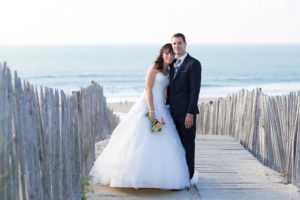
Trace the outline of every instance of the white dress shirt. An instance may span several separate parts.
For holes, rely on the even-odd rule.
[[[185,59],[187,55],[187,51],[184,55],[178,58],[177,59],[175,63],[175,64],[174,68],[175,66],[175,70],[174,79],[176,77],[177,73],[178,70],[180,66],[181,66]],[[179,61],[180,59],[180,63]]]

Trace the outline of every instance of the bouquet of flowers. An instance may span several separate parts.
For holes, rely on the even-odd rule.
[[[162,132],[163,129],[165,125],[164,119],[162,117],[158,119],[154,119],[154,122],[153,120],[152,125],[151,132],[156,134],[157,133]],[[149,117],[149,112],[147,112],[145,116],[148,117]]]

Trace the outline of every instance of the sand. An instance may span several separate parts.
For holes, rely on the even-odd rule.
[[[134,104],[134,102],[122,102],[118,103],[107,103],[108,107],[112,110],[113,110],[113,112],[123,113],[127,113]],[[205,103],[209,103],[211,101],[216,101],[219,99],[217,98],[200,98],[199,97],[198,104]]]

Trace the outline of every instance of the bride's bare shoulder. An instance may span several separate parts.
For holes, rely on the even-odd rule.
[[[155,74],[160,71],[158,70],[156,64],[154,63],[149,67],[148,72],[148,73]]]

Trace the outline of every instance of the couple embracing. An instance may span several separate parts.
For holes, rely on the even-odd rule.
[[[201,65],[199,61],[189,55],[186,51],[187,43],[183,34],[177,33],[172,38],[172,44],[168,43],[161,47],[159,54],[157,58],[147,72],[145,88],[143,93],[125,117],[114,130],[107,145],[100,156],[96,160],[89,174],[92,178],[94,184],[98,183],[115,187],[144,188],[150,188],[171,189],[178,190],[190,188],[190,181],[194,174],[195,145],[196,127],[196,114],[199,113],[197,104],[199,95],[201,80]],[[154,134],[151,128],[153,121],[158,118],[163,119],[165,124],[161,131]]]

